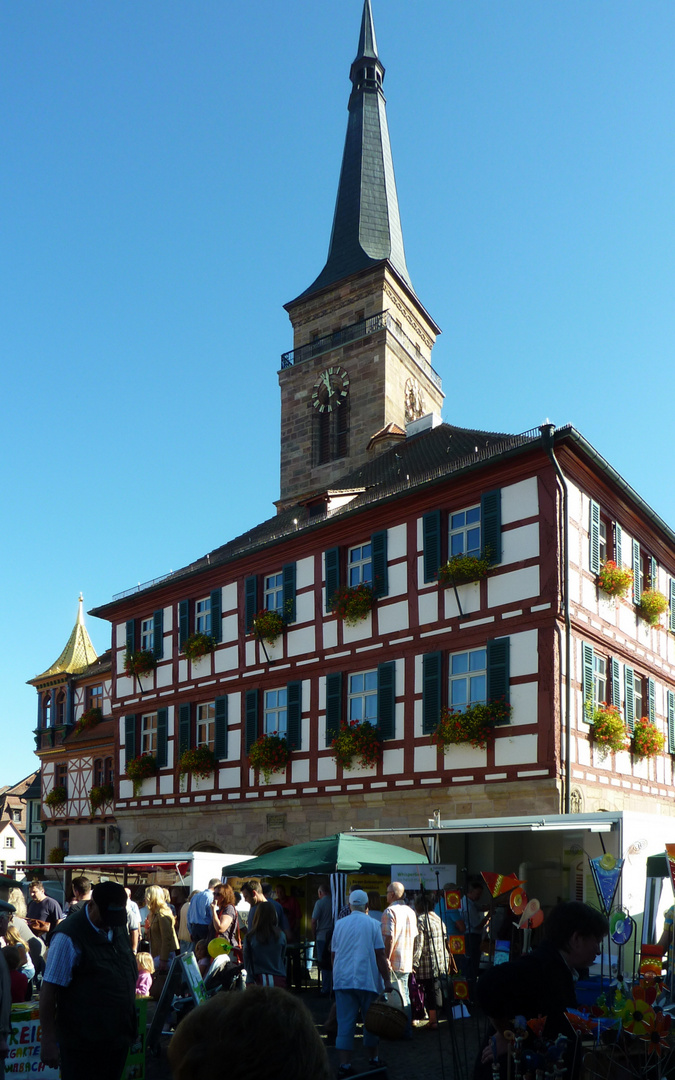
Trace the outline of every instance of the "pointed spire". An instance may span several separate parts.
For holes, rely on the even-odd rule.
[[[83,596],[80,592],[76,621],[65,648],[54,664],[37,678],[64,673],[75,674],[82,672],[98,658],[84,623]]]
[[[374,25],[370,0],[364,0],[364,4],[357,56],[351,67],[350,76],[353,86],[348,105],[349,117],[327,263],[319,276],[301,296],[307,296],[371,266],[387,261],[412,291],[412,286],[406,265],[383,90],[382,86],[385,70],[378,56]]]

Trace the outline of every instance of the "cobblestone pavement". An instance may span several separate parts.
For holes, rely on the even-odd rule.
[[[449,1021],[442,1019],[436,1032],[422,1027],[415,1028],[412,1041],[380,1041],[380,1055],[386,1063],[388,1080],[408,1080],[412,1077],[423,1076],[425,1080],[471,1080],[475,1058],[485,1025],[484,1021],[477,1016]],[[322,1038],[326,1041],[322,1028],[331,1004],[319,995],[314,986],[300,994],[301,999],[313,1015]],[[148,1055],[146,1070],[147,1080],[170,1080],[170,1071],[166,1055],[169,1038],[165,1036],[162,1040],[159,1058]],[[359,1028],[352,1061],[355,1068],[367,1069],[367,1056],[363,1050],[361,1034]],[[338,1053],[333,1047],[327,1046],[329,1059],[336,1075],[338,1067]]]

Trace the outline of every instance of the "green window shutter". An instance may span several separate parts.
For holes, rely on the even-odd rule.
[[[221,588],[217,588],[211,591],[210,598],[211,620],[211,633],[217,642],[222,642],[222,592]]]
[[[298,681],[287,683],[287,741],[290,750],[297,750],[301,749],[301,725],[302,703],[302,683]]]
[[[590,524],[589,528],[590,540],[589,566],[592,573],[599,573],[600,567],[600,505],[592,499],[590,502]]]
[[[187,640],[189,636],[189,600],[183,600],[179,602],[179,650],[183,651]]]
[[[214,751],[215,757],[219,760],[227,759],[228,753],[228,697],[226,695],[215,698],[215,722]]]
[[[156,759],[158,768],[166,767],[168,758],[168,710],[165,706],[157,710],[157,744]]]
[[[190,750],[191,736],[191,705],[188,703],[182,703],[179,708],[178,754],[179,759],[185,751]]]
[[[395,735],[395,661],[390,661],[378,665],[378,686],[377,690],[378,696],[378,730],[382,739],[393,739]]]
[[[635,678],[633,669],[626,665],[624,673],[625,675],[625,720],[628,730],[632,733],[634,729],[634,682]]]
[[[332,611],[332,604],[333,598],[340,585],[339,562],[340,551],[339,547],[329,549],[325,551],[325,576],[326,598],[326,612]]]
[[[653,724],[655,721],[655,681],[653,678],[649,677],[647,681],[648,685],[648,718]]]
[[[638,540],[632,540],[632,558],[633,580],[633,602],[639,605],[641,598],[641,587],[640,574],[641,564],[640,545]]]
[[[126,621],[126,651],[131,654],[135,651],[135,619],[131,619]]]
[[[333,740],[339,733],[342,717],[342,673],[338,672],[326,675],[326,745],[330,746]]]
[[[654,557],[650,557],[650,580],[649,587],[655,590],[658,589],[658,567],[656,559]]]
[[[136,715],[128,715],[124,717],[125,729],[125,765],[137,756],[136,745]]]
[[[248,755],[249,750],[258,737],[259,695],[259,690],[257,688],[246,691],[245,697],[245,751]]]
[[[668,750],[671,754],[675,753],[675,693],[669,689],[668,694]]]
[[[592,722],[592,715],[595,707],[594,692],[594,653],[593,646],[583,642],[582,647],[582,686],[583,708],[583,721],[589,724]]]
[[[488,701],[502,700],[509,704],[510,674],[510,637],[487,640],[487,695]]]
[[[253,575],[245,579],[245,629],[247,633],[252,631],[255,617],[257,613],[258,585],[257,576]]]
[[[484,558],[488,558],[492,564],[500,564],[502,556],[501,523],[501,489],[482,494],[481,501],[482,554]]]
[[[154,612],[153,623],[153,654],[156,660],[161,660],[163,657],[163,638],[164,616],[163,608]]]
[[[620,669],[618,660],[610,658],[611,700],[611,704],[619,708],[621,704],[620,681]]]
[[[296,621],[296,563],[292,562],[283,566],[282,570],[283,590],[283,616],[286,623],[292,623]]]
[[[615,560],[617,567],[622,568],[622,528],[617,522],[615,525]]]
[[[437,580],[442,557],[441,552],[441,510],[435,510],[423,515],[423,558],[424,582],[428,583]]]
[[[371,538],[372,564],[372,590],[375,597],[383,597],[388,595],[388,560],[387,549],[388,533],[386,529],[373,534]]]
[[[669,600],[670,604],[669,609],[669,627],[671,631],[675,632],[675,579],[670,578],[670,595]]]
[[[441,685],[442,655],[440,651],[435,653],[425,654],[422,659],[423,669],[422,687],[423,691],[423,734],[430,734],[434,732],[440,722],[441,706]]]

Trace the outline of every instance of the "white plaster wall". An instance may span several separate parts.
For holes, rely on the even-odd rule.
[[[473,582],[459,586],[457,589],[463,616],[480,610],[480,582]],[[443,599],[445,616],[446,620],[460,615],[454,588],[442,589],[438,592]]]
[[[343,770],[343,775],[346,780],[373,777],[377,775],[377,767],[364,767],[357,764],[353,768]]]
[[[515,677],[534,674],[538,674],[538,633],[537,629],[533,629],[510,635],[510,676]]]
[[[329,757],[319,757],[317,764],[317,777],[319,781],[324,781],[336,779],[337,774],[337,766],[334,760]],[[325,738],[325,732],[320,744],[323,745]]]
[[[160,664],[156,670],[156,684],[158,688],[171,686],[172,682],[172,672],[173,668],[171,663],[164,664]]]
[[[191,677],[195,679],[207,678],[212,673],[211,654],[207,654],[199,659],[191,662]]]
[[[242,738],[241,728],[234,730],[228,729],[228,752],[227,756],[229,760],[238,760],[241,758]],[[232,715],[238,715],[238,712],[233,712]],[[237,695],[233,695],[235,698]]]
[[[568,476],[567,480],[568,496],[568,515],[571,520],[583,525],[585,520],[588,525],[589,517],[589,505],[587,497],[582,500],[582,494],[580,490],[576,485],[572,483]]]
[[[417,546],[417,551],[422,553],[423,549],[423,518],[419,517],[416,522]],[[418,560],[418,565],[420,564],[420,560]],[[422,580],[422,577],[419,578]]]
[[[520,520],[538,515],[539,511],[537,477],[531,477],[522,481],[503,487],[501,498],[501,518],[504,525]]]
[[[295,630],[287,630],[286,634],[287,648],[287,653],[289,657],[315,651],[316,646],[315,641],[315,629],[313,625]]]
[[[195,776],[190,776],[190,789],[197,792],[204,791],[210,791],[214,789],[215,785],[215,777],[213,772],[209,776],[204,778]]]
[[[589,767],[591,763],[591,749],[589,741],[580,739],[576,739],[577,759],[578,764]]]
[[[225,616],[222,621],[222,641],[225,642],[236,641],[238,636],[238,615],[234,613]]]
[[[134,692],[133,681],[132,679],[125,676],[117,678],[117,696],[121,698],[132,696]]]
[[[222,608],[223,612],[236,611],[238,606],[237,583],[233,582],[222,587]]]
[[[314,592],[302,593],[296,596],[296,623],[311,622],[314,618]]]
[[[505,738],[496,738],[494,748],[496,766],[503,766],[523,764],[535,764],[537,760],[538,738],[536,734],[512,736]]]
[[[633,605],[617,604],[618,614],[619,629],[629,637],[635,637],[636,633],[636,619],[635,610]]]
[[[487,749],[475,748],[467,744],[457,744],[444,751],[444,767],[448,769],[465,771],[480,768],[485,768],[487,765]]]
[[[510,726],[514,726],[537,723],[538,717],[538,682],[512,685],[510,689],[510,701],[513,709]]]
[[[219,769],[219,787],[222,789],[235,789],[239,787],[241,782],[240,777],[240,767],[227,767]]]
[[[539,526],[537,522],[514,529],[502,532],[502,565],[527,559],[539,557]]]
[[[314,557],[310,556],[296,561],[296,586],[297,590],[306,588],[314,584]]]
[[[325,676],[320,676],[318,684],[318,710],[325,713],[326,705],[326,680]],[[324,731],[324,741],[319,740],[319,746],[325,746],[325,729]]]
[[[169,795],[173,793],[174,787],[174,779],[173,774],[160,774],[159,779],[159,793],[162,795]]]
[[[526,598],[538,596],[540,591],[539,576],[539,567],[535,566],[517,570],[488,579],[488,606],[492,607],[517,602]]]
[[[354,626],[349,626],[343,622],[343,640],[346,644],[363,640],[372,637],[372,614],[370,611],[365,619],[361,620]]]
[[[570,567],[568,580],[569,582],[569,589],[570,599],[572,603],[580,604],[581,588],[581,579],[580,575],[577,571]]]
[[[256,647],[256,642],[252,639],[247,639],[245,642],[245,660],[246,666],[255,666],[257,662]]]
[[[380,635],[394,634],[398,631],[408,629],[409,624],[408,601],[403,601],[391,604],[383,603],[377,603],[377,616],[378,630]]]
[[[126,780],[121,780],[119,784],[120,799],[131,799],[133,796],[133,785],[132,781]]]
[[[394,596],[407,593],[407,563],[398,563],[388,568],[388,596]]]
[[[331,649],[337,647],[337,620],[333,618],[323,623],[323,643],[324,649]]]
[[[124,649],[126,646],[126,628],[125,623],[116,624],[115,631],[115,635],[116,645],[118,649]]]
[[[163,609],[163,631],[170,634],[173,630],[173,607],[170,605]]]
[[[238,649],[236,645],[228,648],[219,648],[214,655],[214,668],[216,673],[220,673],[238,668]]]
[[[428,624],[438,622],[439,599],[437,587],[432,591],[418,595],[418,617],[420,624]]]
[[[404,768],[404,751],[402,747],[395,749],[384,749],[382,757],[382,770],[384,775],[402,775]]]
[[[309,759],[301,759],[299,760],[292,760],[291,765],[291,775],[293,783],[309,783]]]
[[[438,767],[436,746],[430,745],[426,746],[422,745],[414,747],[414,772],[425,772],[436,771]]]

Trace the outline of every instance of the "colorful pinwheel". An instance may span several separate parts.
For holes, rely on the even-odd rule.
[[[626,1001],[621,1014],[622,1025],[626,1031],[638,1036],[643,1036],[650,1029],[655,1017],[654,1011],[644,998],[633,998]]]
[[[667,1035],[672,1023],[672,1017],[661,1012],[656,1012],[653,1020],[640,1037],[643,1041],[648,1043],[649,1047],[647,1052],[648,1056],[654,1053],[660,1057],[664,1048],[668,1047]]]

